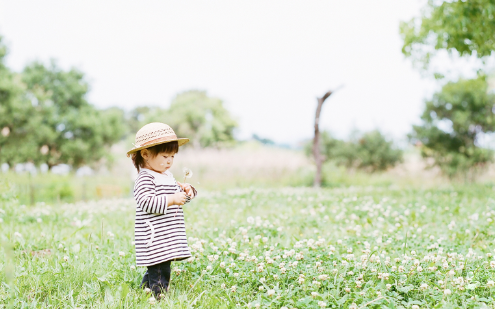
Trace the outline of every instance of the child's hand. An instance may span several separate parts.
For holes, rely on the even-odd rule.
[[[177,182],[187,194],[188,195],[192,198],[194,197],[194,192],[190,184],[187,183],[183,184],[179,182]]]
[[[172,197],[172,198],[168,200],[170,201],[168,206],[173,205],[184,205],[186,201],[186,193],[184,192],[178,192],[171,195]]]

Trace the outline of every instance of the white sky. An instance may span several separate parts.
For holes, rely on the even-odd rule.
[[[62,67],[76,66],[86,73],[91,85],[88,101],[99,107],[119,106],[127,109],[146,104],[167,106],[176,93],[190,89],[202,89],[223,99],[240,123],[239,138],[248,138],[253,132],[284,144],[312,137],[316,98],[328,90],[344,84],[342,88],[324,104],[321,121],[322,128],[330,130],[340,137],[346,137],[352,129],[368,130],[379,128],[397,140],[410,132],[412,123],[418,122],[424,100],[438,84],[423,78],[401,54],[399,22],[418,15],[424,0],[268,1],[187,1],[157,1],[30,0],[0,0],[0,33],[10,49],[6,64],[19,72],[29,61],[57,59]]]

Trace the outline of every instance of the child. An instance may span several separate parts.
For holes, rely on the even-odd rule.
[[[184,218],[181,206],[188,202],[197,195],[196,189],[189,184],[182,184],[176,181],[169,170],[173,163],[174,156],[182,145],[188,142],[188,138],[177,138],[171,127],[163,123],[149,123],[141,128],[136,134],[135,147],[128,152],[127,156],[132,155],[132,160],[139,173],[135,181],[134,196],[137,203],[135,222],[135,239],[136,261],[137,266],[148,266],[140,286],[151,289],[156,298],[160,298],[161,291],[168,291],[171,271],[171,262],[189,258],[191,255],[187,242]]]

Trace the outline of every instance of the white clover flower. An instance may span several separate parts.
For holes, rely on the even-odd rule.
[[[145,288],[144,291],[146,293],[150,293],[151,291],[151,289],[147,288]]]
[[[350,293],[351,291],[352,290],[348,287],[347,287],[344,289],[346,293]]]
[[[154,297],[150,297],[148,300],[148,303],[151,305],[155,305],[156,303],[156,299]]]
[[[222,289],[225,289],[226,287],[225,283],[222,283],[221,286]]]
[[[420,289],[423,290],[427,290],[428,288],[428,284],[424,283],[420,285]]]
[[[495,268],[495,261],[491,261],[490,263],[490,267],[493,268]]]
[[[267,291],[267,295],[270,297],[275,295],[275,290],[271,289]]]
[[[22,238],[22,234],[18,233],[20,232],[15,232],[14,235],[16,237]]]
[[[450,289],[445,289],[444,291],[444,295],[451,295],[452,293]]]
[[[421,308],[417,305],[412,305],[411,309],[418,309]]]
[[[353,303],[347,308],[352,309],[358,309],[358,307],[356,303]]]
[[[324,281],[328,279],[330,277],[328,275],[324,274],[323,275],[319,275],[318,278],[320,280]]]
[[[319,307],[324,308],[328,305],[324,302],[322,301],[319,301],[318,304]]]
[[[231,290],[232,293],[235,293],[237,289],[238,288],[234,285],[233,285],[230,290]]]
[[[390,284],[386,284],[386,287],[389,291],[391,289],[392,285]]]
[[[311,292],[311,296],[314,298],[316,298],[319,294],[316,292]]]
[[[495,282],[493,280],[489,280],[487,283],[487,287],[491,288],[495,286]]]
[[[131,270],[135,270],[137,268],[133,265],[131,265],[130,268]]]
[[[211,265],[208,265],[206,268],[207,272],[208,271],[212,269]]]
[[[259,286],[259,290],[262,291],[264,290],[264,286]]]
[[[69,259],[69,257],[67,256],[65,256],[63,257],[64,261],[68,261]]]
[[[219,266],[222,268],[225,268],[226,264],[225,266],[225,262],[221,262]]]
[[[124,257],[125,256],[125,252],[121,251],[119,251],[119,257]]]
[[[234,275],[233,273],[234,277],[239,277],[239,273],[234,273]]]

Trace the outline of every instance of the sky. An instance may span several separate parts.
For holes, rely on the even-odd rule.
[[[6,62],[11,69],[19,71],[31,61],[38,60],[46,62],[53,58],[64,68],[77,67],[85,73],[91,86],[88,101],[100,108],[118,106],[127,110],[140,105],[156,105],[167,107],[177,93],[192,89],[206,90],[209,95],[221,98],[239,122],[238,139],[248,139],[253,133],[280,143],[293,145],[312,136],[317,97],[342,85],[324,104],[320,121],[321,130],[329,130],[337,137],[345,138],[354,128],[363,131],[379,129],[395,140],[401,140],[419,120],[424,100],[439,86],[435,81],[421,76],[418,70],[402,55],[399,22],[419,15],[425,0],[276,1],[215,1],[180,1],[148,0],[143,1],[45,0],[0,0],[0,32],[9,49]]]

